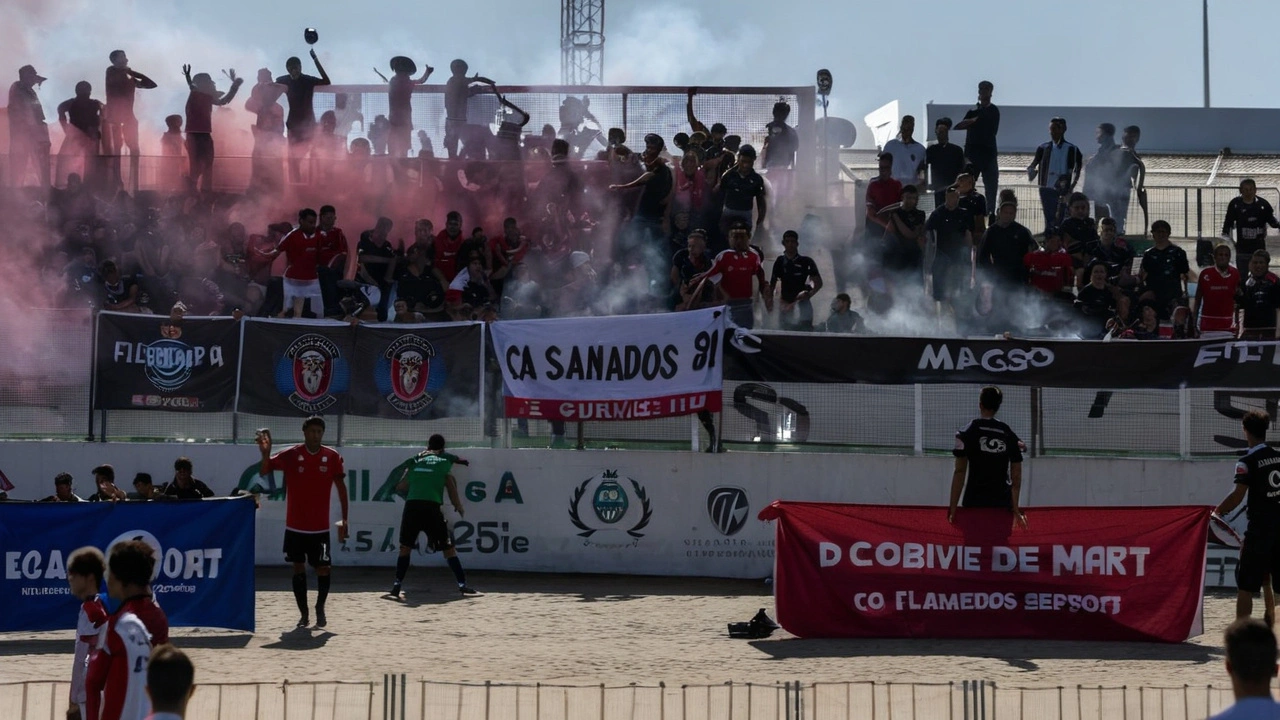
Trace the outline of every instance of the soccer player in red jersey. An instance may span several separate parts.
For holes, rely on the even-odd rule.
[[[78,713],[77,720],[89,717],[87,706],[86,673],[89,658],[97,650],[99,637],[108,619],[108,614],[99,591],[106,569],[105,557],[96,547],[84,547],[75,551],[70,555],[67,565],[67,578],[72,594],[82,601],[77,624],[74,659],[70,688],[70,704],[67,717],[72,718],[72,712]]]
[[[772,311],[772,291],[767,283],[763,267],[763,258],[759,251],[750,245],[750,231],[747,222],[738,220],[733,222],[730,228],[730,249],[720,252],[714,260],[711,269],[696,278],[697,284],[692,297],[700,297],[707,280],[718,285],[728,300],[727,305],[731,318],[738,326],[749,329],[754,326],[753,298],[757,291],[752,280],[758,281],[758,291],[764,301],[767,311]]]
[[[1235,301],[1241,278],[1240,272],[1232,265],[1232,248],[1223,242],[1214,248],[1214,265],[1201,271],[1198,277],[1195,297],[1192,301],[1192,311],[1197,320],[1201,334],[1220,333],[1222,337],[1234,337],[1236,332],[1235,311]]]
[[[150,703],[146,691],[148,659],[153,646],[168,642],[168,619],[153,598],[150,586],[157,560],[152,547],[141,539],[118,542],[110,551],[107,583],[109,595],[122,603],[107,622],[105,642],[101,651],[91,659],[86,679],[88,716],[90,720],[140,720],[150,713]]]
[[[342,519],[338,527],[339,542],[346,541],[348,529],[348,496],[345,484],[345,471],[342,458],[334,449],[321,445],[326,425],[321,417],[312,416],[303,422],[304,442],[271,456],[272,443],[269,431],[259,432],[258,443],[261,453],[260,475],[267,476],[277,470],[283,472],[287,503],[284,545],[285,560],[293,565],[293,590],[301,615],[297,627],[304,628],[310,624],[307,600],[307,583],[305,563],[310,563],[315,569],[317,577],[316,626],[326,627],[325,603],[330,589],[331,547],[329,521],[331,485],[337,487]]]

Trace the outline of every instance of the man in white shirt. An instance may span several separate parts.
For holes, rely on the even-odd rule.
[[[1262,621],[1252,618],[1241,618],[1232,623],[1224,633],[1226,656],[1226,668],[1231,680],[1235,704],[1209,719],[1214,720],[1256,720],[1280,718],[1280,706],[1271,695],[1270,686],[1277,673],[1277,640],[1271,629]]]
[[[183,720],[188,703],[194,692],[194,666],[186,654],[169,644],[162,644],[152,649],[147,669],[147,680],[146,691],[151,701],[152,711],[146,720]]]
[[[911,185],[923,186],[924,170],[926,159],[926,148],[913,138],[915,120],[913,116],[907,115],[902,118],[898,137],[887,141],[882,152],[889,153],[893,158],[892,177],[904,185]]]

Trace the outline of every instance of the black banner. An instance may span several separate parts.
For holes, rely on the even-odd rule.
[[[240,353],[240,325],[230,318],[185,318],[180,325],[170,325],[168,317],[125,313],[101,312],[97,318],[95,409],[159,410],[193,412],[219,412],[234,409],[236,372]]]
[[[1280,388],[1280,341],[1102,341],[1004,339],[940,339],[756,333],[726,345],[725,381],[902,384],[929,383],[984,383],[1046,387],[1101,389],[1180,388]]]
[[[350,386],[355,331],[350,325],[334,321],[292,322],[254,319],[245,322],[243,359],[237,408],[239,412],[280,416],[305,416],[340,412]]]
[[[353,415],[402,419],[478,416],[481,366],[482,326],[477,323],[438,325],[360,325],[356,332],[351,389],[347,399],[346,413]]]
[[[244,362],[241,374],[238,412],[280,416],[343,413],[362,416],[406,419],[421,419],[478,415],[482,332],[480,324],[394,325],[350,325],[334,322],[296,322],[252,320],[246,324]]]

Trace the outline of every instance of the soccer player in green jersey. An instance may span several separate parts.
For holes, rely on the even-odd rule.
[[[444,451],[445,438],[437,433],[429,438],[427,450],[415,456],[404,472],[396,488],[398,492],[408,491],[400,528],[400,544],[395,580],[389,595],[394,598],[400,598],[402,583],[410,565],[410,554],[419,534],[426,532],[428,550],[441,552],[455,576],[459,590],[464,595],[475,595],[476,591],[468,586],[450,531],[441,510],[445,490],[460,516],[465,516],[455,479],[449,472],[459,459]]]

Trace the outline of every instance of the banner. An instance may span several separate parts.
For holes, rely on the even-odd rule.
[[[151,586],[172,627],[211,627],[255,631],[254,590],[254,502],[249,498],[216,500],[97,503],[0,503],[0,549],[3,553],[3,578],[0,582],[0,632],[74,629],[80,601],[71,596],[65,570],[70,555],[81,546],[95,546],[107,554],[116,541],[141,539],[153,547],[158,561]]]
[[[986,383],[1066,388],[1121,389],[1198,387],[1255,389],[1275,386],[1280,357],[1280,341],[1096,341],[1021,339],[941,339],[769,333],[755,333],[751,344],[730,344],[725,356],[727,381],[904,384],[929,383]]]
[[[185,318],[180,326],[170,325],[167,317],[101,311],[97,317],[95,409],[141,409],[196,412],[218,412],[232,410],[235,397],[235,381],[240,351],[240,324],[230,318]]]
[[[721,356],[726,324],[722,307],[695,311],[649,315],[494,322],[491,329],[504,383],[506,417],[584,421],[649,419],[720,410],[723,362]]]
[[[356,329],[350,393],[345,411],[353,415],[399,419],[426,419],[446,417],[479,417],[483,331],[481,323],[452,323],[429,325],[361,325]]]
[[[243,362],[236,411],[244,413],[279,416],[308,416],[340,411],[350,387],[355,331],[349,324],[332,321],[284,321],[253,319],[245,322]]]
[[[801,637],[1032,638],[1085,640],[1179,642],[1201,633],[1209,506],[1126,508],[1036,508],[1028,511],[1029,530],[1013,530],[1009,511],[990,509],[960,509],[954,525],[947,523],[944,508],[775,502],[760,513],[761,520],[777,520],[775,586],[778,621],[790,632]]]

